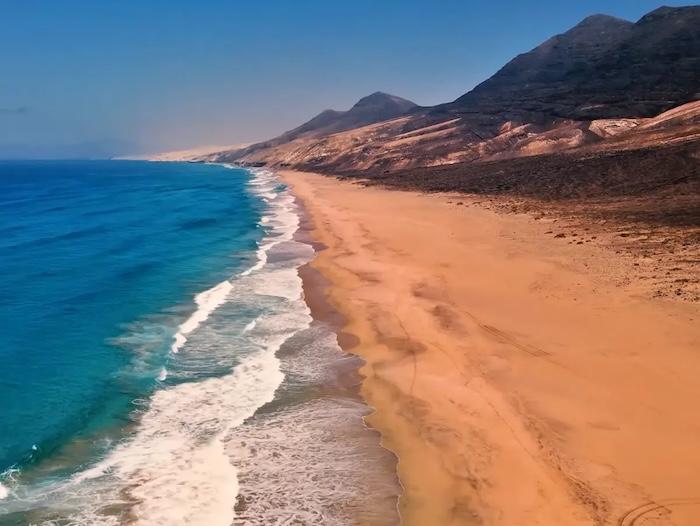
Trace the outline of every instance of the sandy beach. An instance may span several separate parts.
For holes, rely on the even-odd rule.
[[[551,226],[521,214],[502,214],[482,208],[467,197],[370,188],[313,174],[283,171],[282,176],[307,210],[315,239],[325,247],[311,264],[328,282],[327,299],[344,319],[342,345],[363,359],[361,394],[374,411],[366,420],[381,433],[383,445],[397,455],[399,479],[404,491],[398,506],[404,525],[696,525],[700,519],[700,381],[700,313],[697,304],[651,298],[631,280],[616,279],[634,271],[601,246],[568,244],[547,234]]]

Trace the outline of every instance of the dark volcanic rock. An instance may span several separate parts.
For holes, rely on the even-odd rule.
[[[444,108],[463,114],[495,114],[505,118],[534,122],[555,118],[583,119],[652,116],[680,104],[700,98],[700,7],[667,8],[662,7],[646,15],[635,24],[609,16],[595,15],[587,18],[566,33],[555,36],[531,51],[515,58],[490,78]]]

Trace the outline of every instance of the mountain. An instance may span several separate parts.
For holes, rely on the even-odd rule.
[[[579,70],[583,72],[594,62],[600,59],[606,51],[617,46],[630,32],[634,23],[605,15],[593,15],[585,19],[565,33],[554,36],[529,52],[519,55],[508,63],[495,74],[458,99],[451,105],[453,109],[491,114],[504,114],[510,117],[536,119],[547,118],[564,111],[564,105],[560,98],[562,94],[568,92]]]
[[[331,125],[333,132],[356,128],[377,122],[384,121],[403,115],[418,106],[415,103],[399,97],[380,92],[376,92],[361,99],[349,110],[338,117],[335,123]]]
[[[229,154],[228,160],[234,160],[240,157],[247,156],[285,144],[302,137],[317,137],[364,126],[370,124],[388,120],[402,115],[418,107],[415,103],[403,98],[378,91],[362,98],[347,111],[341,111],[329,109],[322,112],[305,123],[270,140],[254,144],[242,150]]]
[[[347,111],[326,110],[302,125],[282,135],[287,141],[311,133],[316,135],[333,133],[360,127],[366,125],[391,119],[403,115],[417,107],[415,103],[403,98],[378,91],[372,94],[362,98]]]
[[[271,140],[240,150],[227,151],[208,156],[207,160],[288,166],[323,171],[389,171],[468,162],[477,162],[552,153],[608,141],[619,144],[639,126],[651,126],[649,119],[670,109],[700,99],[700,6],[675,8],[663,7],[650,12],[635,23],[604,15],[591,15],[569,30],[514,58],[491,77],[454,101],[433,107],[419,107],[409,101],[379,92],[362,99],[347,112],[327,110],[299,127]],[[637,134],[630,144],[673,136],[676,141],[693,136],[697,125],[694,117],[682,123],[676,118],[665,121],[662,132],[657,129]],[[698,109],[693,106],[683,110],[696,117]]]
[[[555,36],[529,52],[516,57],[490,78],[447,107],[456,112],[499,114],[505,117],[539,121],[554,117],[579,120],[601,118],[650,117],[679,104],[700,98],[700,6],[675,8],[662,7],[651,12],[634,23],[603,15],[590,16],[565,33]]]

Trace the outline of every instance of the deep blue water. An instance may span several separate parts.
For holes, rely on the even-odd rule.
[[[0,374],[0,473],[15,465],[23,470],[52,457],[67,446],[126,425],[135,400],[144,399],[158,386],[158,377],[167,359],[177,325],[194,309],[193,295],[209,288],[250,263],[261,235],[258,223],[263,205],[245,189],[251,174],[215,165],[118,161],[72,162],[0,162]]]

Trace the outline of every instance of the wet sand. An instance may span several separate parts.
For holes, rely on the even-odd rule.
[[[257,410],[254,416],[228,434],[225,441],[227,453],[236,469],[240,488],[236,501],[233,525],[252,526],[274,524],[319,524],[381,526],[398,523],[397,500],[399,491],[394,456],[380,446],[378,433],[364,425],[363,418],[369,411],[359,395],[359,358],[342,350],[338,344],[336,335],[343,323],[343,318],[325,299],[326,279],[306,263],[295,270],[302,281],[304,299],[314,319],[308,327],[297,332],[283,343],[276,354],[285,378],[276,391],[274,399]],[[294,242],[317,250],[321,247],[310,236],[310,226],[302,211],[298,208],[299,228],[294,235]],[[279,245],[279,256],[271,255],[267,263],[275,267],[277,257],[288,258],[290,246]]]
[[[327,300],[344,318],[342,345],[363,358],[361,395],[375,410],[367,421],[381,433],[383,445],[398,455],[398,475],[404,491],[399,504],[403,525],[487,524],[492,525],[696,524],[700,519],[700,381],[700,313],[697,304],[649,298],[632,278],[622,285],[610,275],[626,271],[614,254],[596,246],[564,244],[546,233],[549,226],[522,215],[503,215],[476,205],[469,198],[369,188],[317,175],[283,172],[283,177],[304,204],[312,222],[314,238],[326,247],[310,265],[328,279]]]

